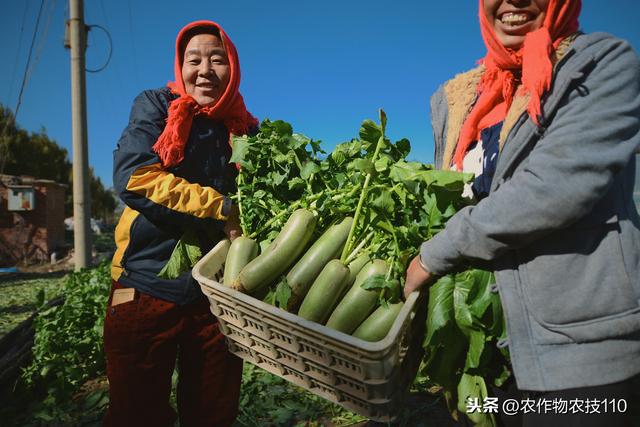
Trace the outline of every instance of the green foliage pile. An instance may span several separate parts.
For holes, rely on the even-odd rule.
[[[244,234],[259,241],[263,247],[275,238],[291,213],[298,208],[305,208],[317,213],[316,238],[332,224],[348,216],[355,216],[356,225],[342,255],[342,261],[347,263],[359,254],[368,253],[370,257],[386,260],[390,266],[387,276],[366,282],[367,289],[380,288],[382,300],[397,300],[400,294],[408,261],[415,255],[420,244],[442,229],[446,221],[464,204],[460,196],[466,183],[472,175],[436,170],[432,166],[406,160],[411,148],[410,142],[406,138],[392,143],[385,135],[386,115],[381,111],[379,124],[366,119],[360,127],[358,138],[340,144],[328,155],[321,150],[320,143],[300,134],[293,133],[291,126],[283,121],[263,121],[258,134],[252,137],[234,137],[232,161],[241,165],[237,197]],[[280,307],[286,307],[286,286],[280,282],[270,297]]]

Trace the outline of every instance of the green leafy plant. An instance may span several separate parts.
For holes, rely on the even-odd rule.
[[[502,309],[498,294],[491,292],[491,285],[496,282],[492,274],[482,270],[471,269],[440,278],[429,290],[429,296],[426,333],[423,345],[426,353],[425,362],[422,373],[434,382],[442,386],[447,403],[454,418],[466,413],[468,399],[477,399],[481,403],[488,393],[487,388],[490,384],[501,386],[510,375],[508,368],[508,353],[506,349],[497,350],[496,344],[506,333]],[[491,413],[475,413],[467,415],[475,424],[485,426],[495,426],[495,419]]]
[[[389,273],[383,278],[373,278],[362,286],[371,289],[380,289],[381,300],[398,300],[407,263],[417,252],[419,245],[443,228],[445,223],[464,203],[461,196],[465,183],[471,179],[471,175],[448,171],[435,170],[432,166],[405,160],[412,146],[405,138],[394,143],[385,137],[386,115],[381,111],[379,124],[366,119],[360,127],[358,138],[339,144],[327,156],[320,148],[320,143],[309,138],[293,133],[290,125],[281,121],[264,121],[258,134],[252,137],[234,137],[234,153],[231,160],[241,165],[236,200],[240,208],[244,233],[260,242],[263,249],[276,236],[291,213],[298,208],[305,208],[317,213],[316,239],[330,226],[350,215],[354,216],[353,226],[340,258],[346,264],[362,253],[369,253],[372,258],[379,258],[389,261]],[[288,291],[281,280],[275,284],[265,300],[285,308]]]
[[[33,349],[33,359],[30,365],[24,369],[22,376],[27,385],[33,388],[42,388],[46,390],[47,395],[44,401],[44,408],[50,412],[48,416],[55,416],[57,406],[70,400],[72,396],[87,379],[94,378],[104,371],[104,358],[102,346],[102,338],[104,315],[111,282],[110,275],[110,263],[103,263],[99,267],[68,274],[62,292],[65,304],[41,310],[35,320],[35,339]]]

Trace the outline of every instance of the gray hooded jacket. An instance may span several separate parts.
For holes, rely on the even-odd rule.
[[[507,322],[508,338],[503,344],[508,345],[518,387],[523,390],[546,391],[607,384],[627,379],[640,372],[640,220],[632,198],[635,170],[635,153],[640,146],[640,63],[629,43],[602,33],[579,36],[555,65],[551,92],[543,100],[543,123],[537,128],[526,113],[517,115],[506,135],[489,196],[474,206],[463,209],[450,220],[445,229],[421,247],[422,262],[432,273],[445,274],[463,260],[475,260],[492,263]],[[460,118],[453,119],[451,112],[460,108],[460,99],[449,99],[446,84],[432,98],[432,119],[436,148],[436,164],[441,168],[447,152],[451,153],[451,126],[460,126]]]

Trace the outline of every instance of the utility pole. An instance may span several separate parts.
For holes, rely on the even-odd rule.
[[[65,47],[70,48],[72,112],[73,177],[73,204],[74,226],[74,262],[76,271],[91,265],[90,205],[87,132],[86,103],[85,56],[87,31],[84,21],[83,0],[69,0],[69,19],[67,23],[69,42]]]

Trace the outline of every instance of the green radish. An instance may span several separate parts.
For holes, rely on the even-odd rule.
[[[291,312],[297,307],[304,298],[313,283],[328,262],[333,259],[338,257],[346,241],[348,234],[353,222],[353,218],[347,217],[340,222],[329,227],[313,244],[293,267],[286,277],[288,286],[292,289],[288,307]]]
[[[239,236],[232,242],[227,254],[224,270],[223,283],[224,285],[229,287],[238,276],[241,270],[252,260],[258,255],[258,245],[254,240],[244,236]]]
[[[284,272],[300,255],[306,247],[313,234],[316,223],[316,217],[311,211],[304,209],[298,209],[292,213],[278,235],[270,245],[267,250],[251,261],[243,268],[231,287],[245,293],[253,293],[268,285]]]
[[[389,304],[388,307],[380,306],[368,317],[364,321],[356,330],[353,334],[354,337],[373,342],[380,341],[386,336],[403,306],[403,302],[399,302],[394,304]]]
[[[325,323],[343,292],[343,290],[348,284],[349,270],[339,259],[333,259],[327,263],[313,283],[302,303],[297,316],[322,324]]]
[[[348,264],[349,272],[348,284],[350,285],[354,283],[357,275],[362,269],[370,260],[370,258],[368,254],[365,253],[360,255],[355,259]]]
[[[365,253],[360,255],[355,259],[348,264],[349,275],[344,286],[342,286],[342,292],[338,297],[337,301],[340,301],[353,284],[355,280],[357,275],[368,262],[370,262],[370,256]]]
[[[387,271],[387,264],[382,260],[376,259],[366,264],[358,274],[354,283],[347,293],[332,313],[326,325],[328,327],[345,333],[350,334],[357,328],[374,309],[378,298],[378,290],[366,290],[361,287],[364,281],[370,277],[380,275],[386,275]]]

